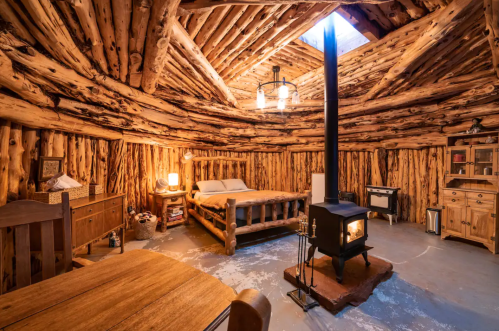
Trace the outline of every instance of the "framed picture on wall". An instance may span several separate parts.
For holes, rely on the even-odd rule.
[[[49,157],[41,156],[40,158],[38,176],[38,181],[47,181],[55,175],[62,171],[63,167],[63,157]]]

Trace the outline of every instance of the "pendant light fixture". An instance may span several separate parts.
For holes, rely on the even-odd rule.
[[[300,99],[296,84],[288,82],[283,77],[282,82],[279,77],[280,67],[274,65],[273,70],[274,81],[259,84],[257,91],[257,108],[264,109],[266,105],[265,97],[278,97],[279,99],[277,107],[280,110],[284,110],[286,106],[286,99],[288,99],[290,94],[289,87],[294,87],[294,91],[292,93],[292,104],[296,104],[300,103]]]

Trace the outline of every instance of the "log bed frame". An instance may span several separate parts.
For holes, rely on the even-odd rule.
[[[194,174],[194,167],[201,162],[208,162],[209,179],[215,179],[215,163],[218,162],[219,172],[218,179],[223,179],[223,163],[237,162],[237,168],[236,178],[242,179],[241,163],[245,165],[245,180],[246,184],[250,183],[250,164],[249,159],[243,158],[219,157],[194,157],[186,162],[186,186],[189,215],[193,217],[206,227],[210,231],[225,243],[225,250],[227,255],[234,255],[237,242],[236,236],[242,234],[250,233],[272,228],[285,226],[296,223],[308,217],[309,206],[311,201],[311,191],[305,191],[305,193],[297,193],[292,198],[288,197],[279,199],[270,199],[236,205],[236,199],[227,198],[226,211],[226,218],[224,219],[216,213],[202,206],[201,203],[193,198]],[[236,222],[236,208],[244,208],[247,220],[247,225],[238,228]],[[252,224],[252,207],[260,206],[261,210],[260,223]],[[265,209],[266,205],[272,205],[271,221],[266,221]],[[277,204],[283,204],[283,218],[278,221],[277,208]],[[285,207],[288,202],[292,202],[292,217],[289,219],[289,209]],[[299,200],[304,200],[304,205],[303,212],[299,211],[298,206]],[[223,231],[217,227],[217,223],[223,223],[227,230]],[[206,215],[212,219],[207,220]]]

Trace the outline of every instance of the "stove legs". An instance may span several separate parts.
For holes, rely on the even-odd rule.
[[[346,260],[342,257],[332,257],[332,264],[335,270],[337,282],[341,284],[343,280],[343,273],[345,261]]]
[[[365,261],[366,268],[367,267],[369,267],[371,263],[368,261],[368,257],[367,252],[363,252],[362,255]]]
[[[309,266],[309,263],[314,255],[315,251],[317,247],[313,245],[311,245],[308,250],[308,256],[306,262],[307,266]]]

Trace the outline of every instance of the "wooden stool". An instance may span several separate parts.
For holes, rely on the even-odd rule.
[[[153,196],[153,199],[151,210],[152,214],[157,216],[158,201],[161,201],[162,205],[161,212],[161,216],[162,221],[161,226],[161,232],[166,232],[168,226],[173,226],[181,224],[189,224],[188,215],[188,211],[186,201],[187,191],[169,191],[165,193],[156,193],[154,192],[148,193]],[[182,203],[179,207],[183,209],[183,215],[182,219],[168,223],[167,211],[168,205],[177,205],[178,199],[182,199]]]

